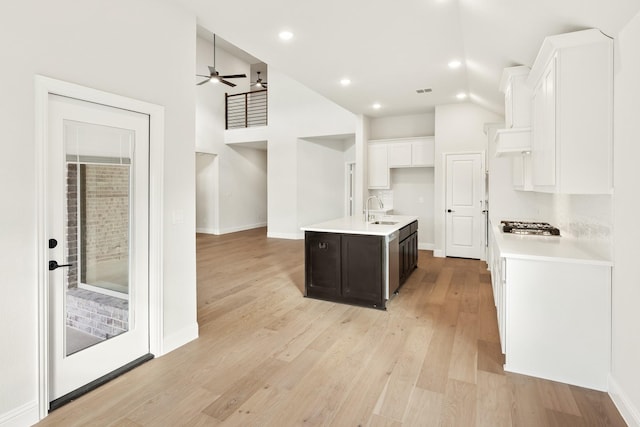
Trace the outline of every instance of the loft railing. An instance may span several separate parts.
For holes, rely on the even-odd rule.
[[[266,126],[268,109],[267,100],[267,90],[259,90],[250,92],[235,94],[225,94],[225,109],[226,129],[246,128],[256,126]]]

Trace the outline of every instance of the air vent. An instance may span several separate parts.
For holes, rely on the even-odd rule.
[[[428,93],[432,92],[432,89],[431,88],[427,88],[425,89],[417,89],[416,92],[420,94],[424,93]]]

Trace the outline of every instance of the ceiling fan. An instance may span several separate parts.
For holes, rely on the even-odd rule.
[[[202,85],[208,82],[217,83],[222,83],[234,88],[237,85],[235,84],[226,80],[226,79],[241,78],[246,78],[246,74],[221,75],[215,68],[216,62],[216,38],[214,33],[213,38],[213,66],[207,66],[210,72],[210,76],[197,74],[198,77],[204,77],[207,79],[203,81],[196,84],[198,85]]]
[[[251,86],[255,86],[258,88],[262,88],[267,89],[267,82],[264,82],[260,76],[261,72],[259,71],[257,71],[257,78],[256,82],[251,83]]]

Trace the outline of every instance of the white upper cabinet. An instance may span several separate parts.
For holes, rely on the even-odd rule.
[[[393,143],[387,145],[388,161],[388,165],[390,168],[397,167],[410,167],[412,164],[412,146],[411,142],[403,142],[401,143]]]
[[[574,194],[609,194],[612,189],[612,133],[613,89],[613,41],[598,30],[593,29],[549,37],[545,39],[526,83],[533,89],[532,102],[532,143],[531,150],[532,182],[534,191]]]
[[[390,188],[390,168],[421,167],[434,167],[434,136],[428,136],[426,137],[421,137],[394,139],[376,140],[369,141],[368,148],[368,171],[369,183],[368,188],[373,189],[386,189]]]
[[[390,185],[390,175],[387,154],[387,144],[368,144],[368,188],[373,189],[389,189]]]
[[[500,89],[505,95],[505,116],[506,128],[526,128],[530,126],[531,114],[531,108],[530,104],[531,94],[531,90],[527,85],[527,81],[530,71],[529,67],[523,66],[517,66],[504,69],[500,84]]]
[[[496,155],[516,153],[522,153],[531,150],[531,90],[527,85],[527,80],[530,70],[527,66],[518,66],[504,69],[500,85],[500,89],[505,95],[505,122],[506,128],[498,130],[496,134]]]
[[[417,167],[434,167],[435,145],[434,137],[430,137],[425,137],[419,138],[411,142],[412,146],[412,166]]]

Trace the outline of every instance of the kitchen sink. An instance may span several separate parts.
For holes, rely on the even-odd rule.
[[[394,225],[398,223],[399,222],[389,221],[374,221],[370,223],[372,224],[381,225]]]

